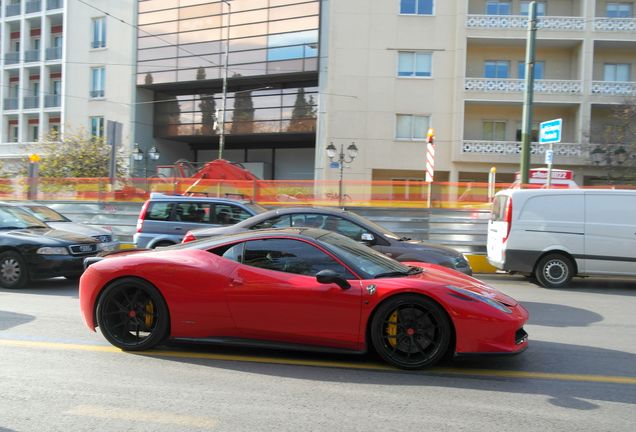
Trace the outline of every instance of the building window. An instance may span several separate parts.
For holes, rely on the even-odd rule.
[[[95,117],[90,117],[90,121],[91,129],[90,127],[91,135],[91,136],[96,137],[100,137],[104,136],[104,117],[102,116],[93,116]]]
[[[91,68],[91,81],[90,98],[101,98],[105,96],[105,90],[104,92],[105,84],[105,67],[99,67],[95,68]]]
[[[632,16],[633,7],[631,3],[606,3],[606,16],[614,18],[631,18]]]
[[[545,79],[545,61],[536,61],[534,69],[534,79]],[[519,79],[525,79],[525,61],[518,61],[518,75]]]
[[[532,128],[530,134],[530,138],[531,142],[538,142],[539,140],[539,133],[540,123],[538,122],[533,122],[532,124]],[[516,133],[515,137],[517,142],[521,142],[522,140],[522,126],[520,122],[517,125]]]
[[[268,42],[267,61],[275,61],[293,59],[318,57],[318,30],[307,31],[281,34],[271,35],[268,36]]]
[[[400,5],[400,13],[403,14],[426,15],[433,15],[433,0],[401,0]]]
[[[486,15],[511,15],[511,3],[507,1],[489,0],[486,3]]]
[[[486,60],[484,64],[484,78],[509,78],[510,61],[502,60]]]
[[[32,142],[37,142],[39,138],[39,126],[37,125],[31,125],[29,128],[29,140]]]
[[[396,117],[396,139],[417,140],[425,140],[430,123],[430,116],[407,115],[399,114]]]
[[[98,17],[92,19],[92,37],[91,48],[104,48],[106,45],[106,17]]]
[[[483,140],[488,141],[505,141],[506,135],[506,121],[483,121],[482,126],[482,136]]]
[[[18,142],[19,140],[19,129],[17,124],[10,124],[9,126],[9,130],[8,141],[11,142]]]
[[[536,8],[537,16],[545,16],[546,12],[547,6],[545,2],[537,2],[536,4]],[[520,6],[520,15],[527,16],[529,15],[529,7],[530,1],[521,1]]]
[[[432,61],[432,53],[422,52],[399,52],[398,71],[398,76],[403,77],[431,77]]]
[[[604,74],[603,79],[604,81],[625,82],[629,82],[631,74],[631,64],[613,64],[605,63],[604,66]]]
[[[49,134],[54,135],[52,136],[57,136],[59,135],[60,127],[59,123],[50,123],[49,126]]]

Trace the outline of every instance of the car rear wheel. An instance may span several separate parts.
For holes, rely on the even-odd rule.
[[[6,251],[0,254],[0,286],[10,289],[21,288],[27,284],[29,280],[28,270],[24,260],[20,254],[13,251]]]
[[[574,275],[574,266],[571,260],[567,256],[560,254],[548,254],[541,259],[537,264],[535,271],[536,278],[539,284],[547,288],[560,288],[566,286],[570,281]]]
[[[105,338],[114,345],[124,350],[135,351],[149,349],[155,346],[164,340],[168,334],[169,322],[169,315],[165,301],[156,288],[147,282],[131,278],[126,278],[117,281],[106,288],[98,301],[97,312],[97,322]]]
[[[450,322],[442,308],[436,303],[424,297],[415,295],[402,295],[389,300],[380,306],[374,316],[371,326],[371,337],[374,348],[383,359],[394,366],[405,369],[418,369],[434,365],[445,355],[448,349],[452,334]]]

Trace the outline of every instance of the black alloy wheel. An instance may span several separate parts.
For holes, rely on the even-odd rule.
[[[168,336],[169,322],[168,309],[163,298],[154,286],[142,280],[131,278],[126,278],[117,281],[107,287],[99,299],[97,309],[97,322],[105,338],[115,346],[124,350],[135,351],[149,349],[162,342]]]
[[[537,264],[535,271],[535,276],[539,284],[547,288],[560,288],[566,286],[571,280],[574,275],[574,266],[571,259],[564,255],[560,254],[548,254],[541,259]]]
[[[450,323],[446,314],[438,304],[422,296],[414,295],[403,295],[390,299],[381,305],[375,314],[371,326],[371,337],[373,346],[379,355],[387,362],[399,368],[406,369],[418,369],[434,365],[446,354],[451,340],[452,332]]]
[[[29,276],[27,267],[23,258],[18,252],[12,251],[6,251],[0,254],[0,286],[4,288],[12,289],[25,287],[29,280]]]

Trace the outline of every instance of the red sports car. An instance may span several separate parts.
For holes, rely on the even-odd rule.
[[[433,365],[447,353],[519,353],[527,347],[527,335],[523,328],[528,318],[527,310],[513,299],[464,274],[434,264],[418,263],[401,263],[339,234],[312,228],[289,228],[280,230],[256,231],[198,241],[157,250],[118,254],[104,258],[88,266],[80,281],[80,303],[85,322],[93,332],[98,325],[104,336],[114,345],[125,350],[144,350],[155,346],[167,338],[293,348],[361,352],[372,348],[387,362],[400,368],[415,369]]]

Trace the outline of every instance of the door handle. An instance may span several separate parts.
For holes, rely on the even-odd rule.
[[[180,227],[175,227],[174,230],[176,231],[180,231],[184,228]]]
[[[238,286],[243,285],[244,281],[243,279],[239,278],[233,278],[230,283],[230,286]]]

